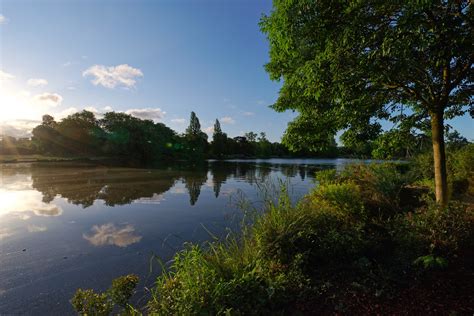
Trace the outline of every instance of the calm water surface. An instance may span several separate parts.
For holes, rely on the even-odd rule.
[[[78,287],[105,290],[113,278],[132,272],[141,277],[140,290],[135,299],[137,304],[146,300],[145,286],[151,286],[159,271],[159,266],[153,255],[167,262],[185,241],[202,242],[211,239],[207,230],[217,235],[224,234],[227,227],[238,230],[238,217],[243,213],[236,205],[242,196],[256,203],[260,202],[258,184],[275,182],[279,179],[290,183],[292,198],[297,199],[307,193],[314,184],[313,176],[315,171],[324,168],[341,168],[346,164],[355,161],[344,159],[270,159],[266,160],[209,162],[199,167],[176,166],[159,169],[137,169],[66,163],[0,164],[0,314],[70,314],[74,312],[68,301]]]

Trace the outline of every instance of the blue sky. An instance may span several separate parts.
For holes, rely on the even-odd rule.
[[[1,120],[11,125],[15,121],[17,130],[28,128],[38,120],[43,112],[53,114],[58,118],[84,108],[100,113],[111,109],[161,121],[179,132],[186,128],[191,110],[196,112],[204,129],[211,127],[216,118],[220,119],[224,131],[234,137],[248,131],[265,131],[271,140],[279,141],[287,124],[296,115],[290,112],[277,113],[267,107],[277,98],[280,84],[270,80],[263,67],[268,60],[268,45],[258,26],[261,15],[270,11],[271,0],[224,0],[108,1],[52,1],[0,0],[0,82],[3,87],[0,106]],[[474,140],[471,118],[461,118],[452,123],[465,136]]]

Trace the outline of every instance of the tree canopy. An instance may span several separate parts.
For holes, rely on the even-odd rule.
[[[421,118],[430,118],[435,165],[436,195],[438,201],[445,204],[447,197],[446,170],[444,140],[444,119],[469,112],[473,114],[472,92],[474,48],[472,28],[474,17],[470,1],[406,1],[396,2],[379,0],[365,1],[329,1],[297,0],[293,1],[275,0],[271,14],[262,18],[261,29],[267,35],[270,45],[270,60],[265,68],[273,80],[284,80],[278,100],[272,107],[278,111],[291,109],[299,111],[299,117],[289,125],[283,141],[290,146],[297,148],[306,144],[314,149],[324,146],[329,136],[340,130],[349,129],[363,130],[376,120],[388,119],[405,121],[414,116]],[[410,113],[394,118],[404,108],[410,108]]]

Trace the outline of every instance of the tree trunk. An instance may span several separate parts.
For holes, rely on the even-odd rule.
[[[448,190],[447,179],[446,158],[445,150],[444,133],[444,125],[443,110],[431,113],[431,124],[432,136],[433,152],[434,162],[435,184],[436,201],[441,205],[444,206],[448,203]]]

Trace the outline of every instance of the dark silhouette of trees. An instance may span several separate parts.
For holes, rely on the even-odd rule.
[[[205,153],[206,153],[208,148],[207,135],[201,130],[201,126],[198,118],[195,113],[196,112],[191,112],[190,123],[187,129],[186,129],[184,137],[187,144],[187,154],[190,159],[195,159],[199,160],[204,158]]]
[[[335,157],[341,154],[349,156],[387,158],[405,157],[423,150],[430,145],[426,120],[416,121],[417,128],[425,133],[411,135],[411,124],[400,125],[398,133],[392,132],[382,133],[377,123],[370,126],[361,124],[359,130],[349,129],[341,137],[345,148],[338,148],[333,135],[328,135],[325,141],[326,147],[316,152],[305,148],[290,152],[284,144],[268,141],[265,131],[258,133],[250,131],[241,136],[231,138],[223,131],[219,119],[215,121],[212,142],[208,143],[206,134],[202,131],[199,120],[194,112],[191,113],[190,123],[185,133],[180,135],[162,123],[156,123],[150,120],[143,120],[121,112],[108,112],[98,120],[92,112],[84,111],[70,115],[58,122],[50,115],[44,115],[42,123],[34,128],[32,139],[18,139],[6,136],[0,137],[0,154],[40,154],[70,157],[99,157],[117,159],[137,165],[153,166],[162,162],[179,160],[202,161],[208,158],[224,159],[229,158],[309,157]],[[449,134],[450,142],[459,144],[468,141],[455,134]]]
[[[75,165],[56,165],[52,168],[44,165],[37,165],[33,164],[30,169],[32,180],[32,187],[43,194],[43,202],[48,203],[52,201],[58,195],[68,200],[68,202],[76,205],[80,205],[84,208],[90,207],[96,200],[101,199],[109,206],[129,204],[135,200],[142,198],[152,198],[161,194],[169,190],[179,176],[178,171],[162,170],[133,169],[113,168],[107,168],[90,165],[85,165],[81,166]]]
[[[203,168],[203,166],[196,166],[191,172],[187,172],[183,177],[183,181],[188,192],[190,199],[190,204],[194,206],[197,201],[201,192],[201,188],[207,180],[207,168]]]
[[[214,125],[213,138],[211,145],[211,151],[213,156],[217,158],[221,158],[225,156],[226,155],[228,151],[226,150],[228,142],[228,139],[227,134],[224,133],[221,128],[220,122],[219,122],[217,118]]]

